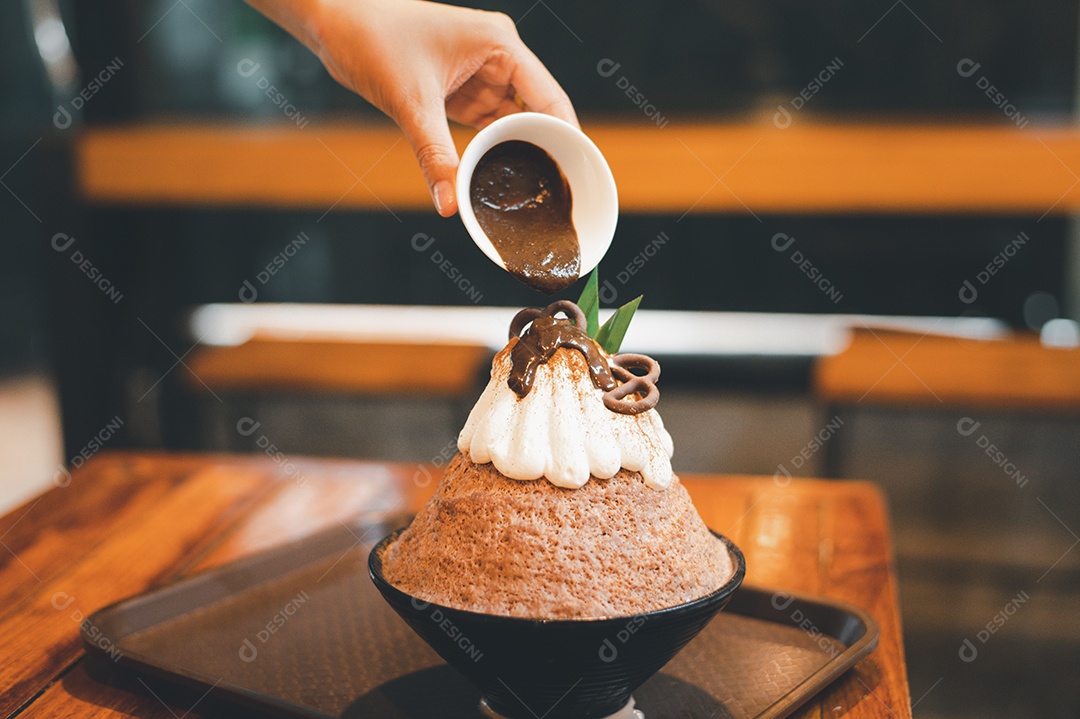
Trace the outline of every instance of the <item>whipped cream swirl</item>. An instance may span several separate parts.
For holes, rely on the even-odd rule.
[[[532,389],[522,398],[508,387],[513,341],[493,361],[491,379],[470,414],[458,437],[458,449],[477,464],[491,462],[504,476],[522,481],[543,478],[562,488],[580,488],[591,478],[610,479],[622,468],[640,472],[649,488],[664,489],[671,483],[673,443],[655,408],[636,414],[620,414],[605,407],[602,391],[594,385],[584,356],[576,350],[560,347],[548,361],[538,366]]]

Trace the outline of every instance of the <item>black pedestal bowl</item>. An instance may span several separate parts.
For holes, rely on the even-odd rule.
[[[714,532],[729,550],[736,571],[729,581],[711,593],[690,602],[633,616],[579,619],[535,619],[484,614],[436,605],[411,596],[389,584],[382,576],[382,550],[397,538],[401,530],[384,538],[371,553],[368,564],[372,580],[387,602],[443,659],[479,688],[488,712],[510,719],[534,719],[537,715],[552,719],[598,719],[615,715],[628,716],[632,692],[665,665],[685,645],[698,634],[725,605],[743,580],[746,562],[740,550],[728,539]]]

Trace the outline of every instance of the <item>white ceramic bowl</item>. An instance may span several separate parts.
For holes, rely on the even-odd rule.
[[[475,217],[470,198],[470,188],[474,169],[483,155],[494,146],[505,141],[518,140],[529,142],[545,150],[557,163],[567,179],[572,195],[572,221],[578,235],[581,251],[580,276],[584,276],[597,266],[611,244],[618,219],[618,197],[614,178],[604,157],[594,143],[582,132],[564,121],[548,115],[531,112],[523,112],[506,116],[495,121],[479,132],[468,145],[462,155],[456,178],[456,190],[460,217],[476,245],[497,265],[506,269],[500,256]]]

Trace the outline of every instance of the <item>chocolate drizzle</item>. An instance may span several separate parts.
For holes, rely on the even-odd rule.
[[[561,346],[577,350],[585,357],[593,382],[598,388],[606,391],[616,389],[617,383],[607,362],[600,349],[581,327],[585,325],[585,317],[576,305],[564,299],[551,304],[542,311],[536,308],[528,308],[518,313],[511,323],[510,336],[517,337],[526,323],[532,322],[528,331],[521,335],[511,351],[512,368],[508,380],[509,387],[520,397],[526,396],[534,384],[537,367],[550,359]],[[561,320],[554,316],[559,312],[565,313],[569,319]]]
[[[509,337],[518,340],[511,350],[512,365],[507,384],[520,397],[526,396],[534,384],[537,367],[550,359],[561,346],[576,350],[584,356],[594,385],[604,391],[603,400],[605,407],[617,413],[632,415],[644,412],[656,406],[659,398],[659,391],[655,384],[660,374],[659,364],[651,358],[641,354],[617,354],[612,357],[609,364],[606,356],[598,345],[585,331],[586,319],[578,306],[567,300],[560,300],[543,308],[526,308],[515,315],[510,326]],[[642,370],[644,375],[634,374],[633,369]],[[555,317],[562,312],[566,319]],[[528,324],[528,330],[521,334]]]

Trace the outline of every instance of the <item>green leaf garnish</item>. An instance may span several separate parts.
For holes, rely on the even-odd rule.
[[[630,323],[642,299],[642,295],[617,309],[613,315],[601,326],[599,324],[598,267],[593,269],[581,294],[576,303],[586,317],[586,333],[598,343],[610,355],[618,352]]]
[[[599,327],[598,313],[599,309],[598,286],[598,266],[592,272],[576,304],[577,304],[584,314],[587,320],[586,332],[591,337],[596,337]]]
[[[638,297],[618,308],[612,316],[600,327],[595,336],[597,343],[609,354],[614,354],[618,352],[630,323],[643,297]]]

